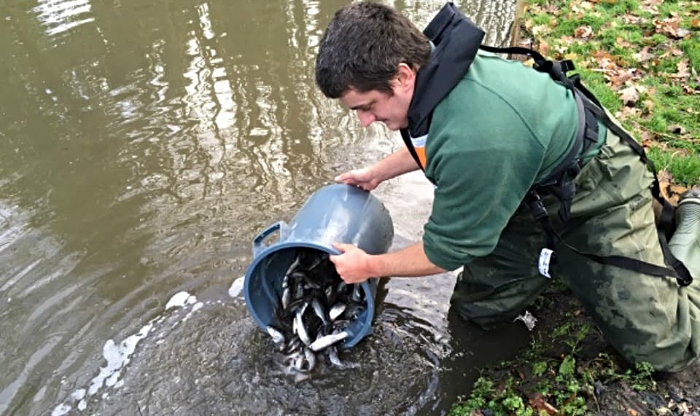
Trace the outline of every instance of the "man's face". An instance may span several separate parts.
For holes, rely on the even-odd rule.
[[[352,88],[340,98],[341,103],[349,109],[356,111],[362,127],[366,127],[376,121],[384,123],[389,129],[393,131],[408,127],[408,109],[411,101],[415,79],[415,73],[403,64],[399,68],[397,75],[390,83],[393,94],[373,90],[368,92],[359,92]]]

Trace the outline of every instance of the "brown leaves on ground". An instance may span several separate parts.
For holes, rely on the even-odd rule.
[[[622,58],[603,51],[595,52],[589,56],[589,62],[578,62],[581,67],[591,68],[602,71],[610,88],[619,94],[621,99],[626,106],[633,106],[640,101],[639,88],[634,88],[635,83],[657,67],[662,59],[672,57],[681,57],[684,53],[677,45],[677,41],[691,36],[691,28],[700,28],[700,17],[691,19],[690,28],[681,27],[682,18],[674,12],[668,17],[663,18],[659,16],[658,6],[662,4],[664,0],[641,0],[639,10],[629,11],[619,17],[622,23],[654,28],[644,35],[650,37],[655,34],[663,34],[669,40],[655,47],[645,46],[633,56],[636,62],[625,62]],[[558,38],[558,45],[550,45],[540,39],[550,33],[558,23],[558,19],[553,19],[547,24],[533,25],[531,20],[524,23],[525,28],[537,39],[537,45],[544,56],[553,56],[557,59],[562,59],[570,45],[575,42],[585,42],[595,38],[596,34],[589,24],[576,27],[571,35]],[[683,59],[677,65],[677,72],[663,75],[672,82],[680,84],[685,94],[697,94],[696,88],[687,85],[694,75],[689,59]],[[596,14],[595,5],[602,2],[614,5],[619,0],[573,0],[568,11],[568,18],[575,18],[585,13]],[[550,4],[542,6],[531,5],[529,6],[553,16],[560,16],[566,12]],[[627,49],[636,46],[619,36],[616,41],[618,46]],[[650,13],[654,18],[639,17],[640,12]]]
[[[679,61],[677,65],[677,73],[669,75],[672,78],[689,78],[691,74],[690,73],[690,64],[689,59],[685,59],[680,61]]]
[[[559,410],[555,407],[548,403],[540,393],[537,393],[528,398],[530,407],[536,411],[536,414],[541,415],[545,414],[548,415],[555,415],[559,414]]]
[[[574,37],[580,39],[590,39],[593,35],[593,29],[589,26],[585,25],[587,26],[581,26],[575,29],[574,32]]]
[[[690,35],[690,30],[680,27],[680,17],[673,17],[661,20],[656,19],[652,21],[655,28],[656,33],[662,34],[672,39],[681,39],[685,37]]]
[[[639,98],[639,93],[636,87],[633,85],[618,91],[618,93],[622,101],[625,106],[634,106],[638,102]]]
[[[655,89],[642,85],[644,79],[650,76],[657,77],[663,84],[679,86],[682,95],[700,96],[700,77],[680,44],[681,40],[690,38],[700,27],[700,13],[696,7],[686,7],[687,0],[679,0],[678,12],[660,14],[659,7],[665,0],[639,0],[639,7],[617,16],[595,32],[590,25],[581,24],[570,33],[555,39],[546,36],[564,19],[577,19],[584,16],[601,15],[596,9],[598,3],[615,4],[621,0],[573,0],[566,2],[567,8],[556,9],[554,1],[541,6],[533,3],[529,5],[535,13],[545,13],[553,17],[548,24],[533,26],[532,21],[526,22],[525,27],[533,37],[529,46],[540,49],[541,53],[554,59],[572,59],[578,67],[601,73],[604,77],[607,85],[618,97],[623,106],[615,115],[621,121],[632,124],[643,131],[638,121],[652,118],[658,109]],[[633,40],[622,32],[616,37],[616,46],[627,51],[638,49],[636,53],[624,53],[617,55],[613,49],[593,51],[585,55],[575,55],[570,52],[575,44],[598,42],[603,39],[603,33],[619,24],[632,25],[642,28],[643,41]],[[645,147],[665,147],[665,141],[682,139],[698,142],[700,138],[690,137],[688,126],[669,125],[666,132],[643,132],[641,140]],[[689,114],[700,114],[700,108],[687,108]],[[675,68],[668,64],[669,60],[675,61]],[[660,42],[658,34],[665,36],[665,40]],[[547,37],[547,42],[542,39]]]

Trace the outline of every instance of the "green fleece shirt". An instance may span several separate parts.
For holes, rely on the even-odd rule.
[[[486,256],[493,251],[503,230],[532,185],[544,178],[562,161],[573,144],[578,122],[577,109],[573,94],[564,87],[552,81],[549,75],[537,72],[517,61],[509,61],[488,53],[480,52],[463,78],[434,110],[426,144],[427,165],[424,173],[436,186],[432,211],[424,230],[423,242],[426,255],[433,264],[448,270],[454,270],[478,257]]]

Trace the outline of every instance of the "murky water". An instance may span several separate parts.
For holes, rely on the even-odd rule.
[[[383,414],[442,414],[459,394],[465,394],[480,365],[510,354],[527,337],[521,325],[486,334],[446,317],[454,276],[447,274],[425,279],[391,279],[376,319],[374,334],[344,356],[361,367],[350,370],[319,369],[312,379],[298,383],[283,374],[273,360],[271,340],[255,326],[236,288],[251,258],[251,239],[263,228],[280,219],[289,220],[309,195],[342,170],[364,165],[401,146],[400,138],[379,126],[361,130],[354,116],[323,97],[313,86],[313,63],[322,30],[342,1],[280,0],[259,1],[139,0],[4,0],[0,6],[0,355],[0,414],[4,415]],[[376,194],[392,212],[396,231],[394,248],[418,239],[430,205],[431,187],[419,174],[409,175],[382,185]],[[488,32],[489,44],[507,43],[513,5],[505,1],[456,3]],[[432,1],[393,3],[421,24],[426,24],[443,3]]]

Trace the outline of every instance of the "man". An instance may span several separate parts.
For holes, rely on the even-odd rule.
[[[543,291],[552,278],[561,279],[583,303],[613,346],[632,362],[649,361],[657,370],[678,371],[688,366],[700,353],[700,292],[697,285],[679,286],[673,270],[665,268],[663,252],[655,226],[650,188],[654,178],[635,150],[618,137],[627,133],[603,121],[607,114],[547,73],[478,50],[484,34],[448,2],[423,33],[393,8],[367,2],[349,5],[336,12],[322,39],[316,64],[316,82],[324,94],[356,112],[363,128],[378,120],[392,130],[401,130],[407,146],[371,166],[338,175],[336,181],[371,190],[390,178],[421,168],[435,187],[433,207],[421,241],[402,250],[380,255],[369,255],[351,244],[337,244],[340,255],[330,257],[346,283],[358,283],[375,276],[426,276],[464,267],[456,282],[451,303],[461,316],[484,327],[513,320]],[[685,214],[671,247],[690,246],[680,257],[695,278],[700,278],[700,192],[693,191],[684,197],[677,214]],[[670,276],[655,276],[592,260],[573,249],[596,256],[623,257],[646,270],[660,270]],[[542,194],[542,206],[537,190],[550,189],[556,196]],[[552,232],[544,232],[541,224],[550,224]],[[555,176],[557,185],[545,186]],[[542,211],[561,215],[541,216]]]

